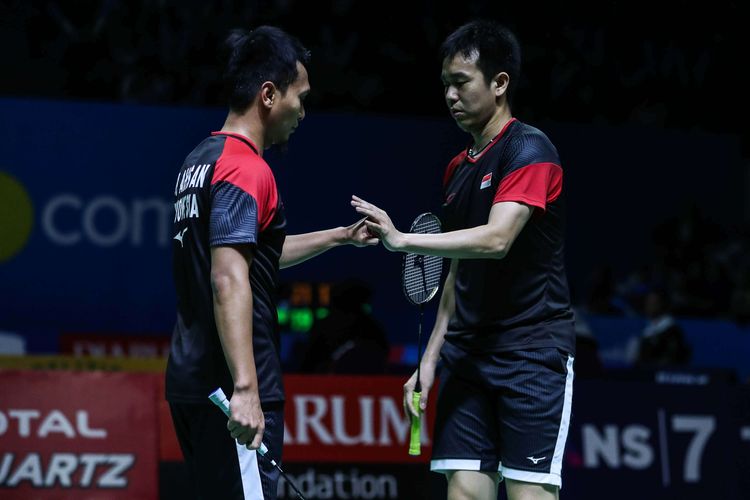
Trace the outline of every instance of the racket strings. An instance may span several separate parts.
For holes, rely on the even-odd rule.
[[[403,278],[404,282],[404,287],[409,298],[418,304],[429,300],[439,285],[442,272],[442,263],[440,258],[436,259],[426,259],[422,265],[415,264],[416,259],[412,258],[407,260]]]
[[[432,299],[439,287],[442,273],[442,258],[436,256],[420,255],[409,253],[404,255],[402,274],[403,286],[405,294],[411,303],[417,305],[422,304]],[[429,213],[418,216],[411,227],[410,232],[421,234],[436,234],[441,232],[440,220],[434,215]]]

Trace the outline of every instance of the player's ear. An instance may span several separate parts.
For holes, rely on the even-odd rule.
[[[492,85],[496,98],[500,97],[506,93],[507,91],[510,79],[509,75],[505,72],[496,74],[492,81]]]
[[[272,107],[278,93],[278,90],[274,83],[269,81],[267,81],[262,84],[259,92],[260,94],[260,104],[264,107],[268,109]]]

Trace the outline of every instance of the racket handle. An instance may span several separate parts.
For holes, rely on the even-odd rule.
[[[209,399],[218,407],[219,407],[229,419],[230,416],[230,404],[225,394],[221,388],[217,388],[216,390],[209,395]],[[268,450],[265,444],[261,442],[260,448],[256,451],[262,455],[266,455]],[[276,462],[271,458],[272,465],[276,465]]]
[[[421,418],[412,416],[411,421],[409,455],[417,456],[421,454]],[[412,397],[412,405],[421,416],[420,402],[421,398],[421,392],[414,391]]]
[[[221,388],[218,388],[208,396],[211,401],[218,407],[222,410],[227,417],[230,417],[230,404],[225,394]]]

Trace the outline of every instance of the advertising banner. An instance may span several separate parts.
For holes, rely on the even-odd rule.
[[[95,356],[99,357],[106,356],[118,358],[124,357],[133,358],[165,358],[169,355],[170,343],[170,337],[162,335],[147,336],[124,334],[85,334],[65,333],[60,336],[60,353],[77,356]]]
[[[750,443],[742,436],[749,416],[740,412],[740,401],[746,397],[730,386],[706,385],[653,384],[609,381],[582,381],[575,385],[571,427],[563,470],[563,492],[570,498],[601,498],[592,494],[596,491],[609,499],[696,499],[711,498],[734,499],[741,498],[741,481],[742,455],[746,456]],[[707,493],[707,484],[712,492]]]
[[[172,426],[168,406],[163,399],[163,374],[0,370],[0,499],[182,498],[189,493],[189,482]],[[653,383],[582,379],[575,384],[571,422],[563,467],[563,494],[566,498],[628,500],[721,498],[727,500],[750,499],[750,391],[726,384]],[[433,392],[422,429],[422,455],[415,457],[408,455],[409,422],[401,407],[403,376],[310,376],[292,375],[285,377],[286,387],[284,469],[308,499],[356,498],[419,499],[445,498],[445,478],[429,471],[437,390]],[[294,498],[291,487],[284,479],[279,484],[279,498]]]
[[[158,443],[155,375],[93,372],[58,372],[2,371],[0,377],[0,497],[4,499],[56,499],[65,498],[88,499],[151,499],[157,497],[157,451]]]

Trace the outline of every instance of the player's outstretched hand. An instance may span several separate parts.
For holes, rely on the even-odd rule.
[[[257,391],[249,390],[235,391],[230,402],[230,407],[231,415],[227,427],[232,437],[241,445],[246,445],[248,449],[254,450],[259,448],[262,442],[265,426],[264,416],[261,408],[259,396]]]
[[[364,217],[346,228],[347,234],[347,239],[349,243],[357,247],[361,247],[375,245],[379,244],[379,238],[369,230],[365,223],[367,218]]]
[[[383,210],[372,204],[354,195],[353,194],[351,204],[360,215],[366,216],[365,224],[370,233],[379,238],[385,247],[391,251],[398,251],[403,239],[403,234],[396,229],[387,213]]]

